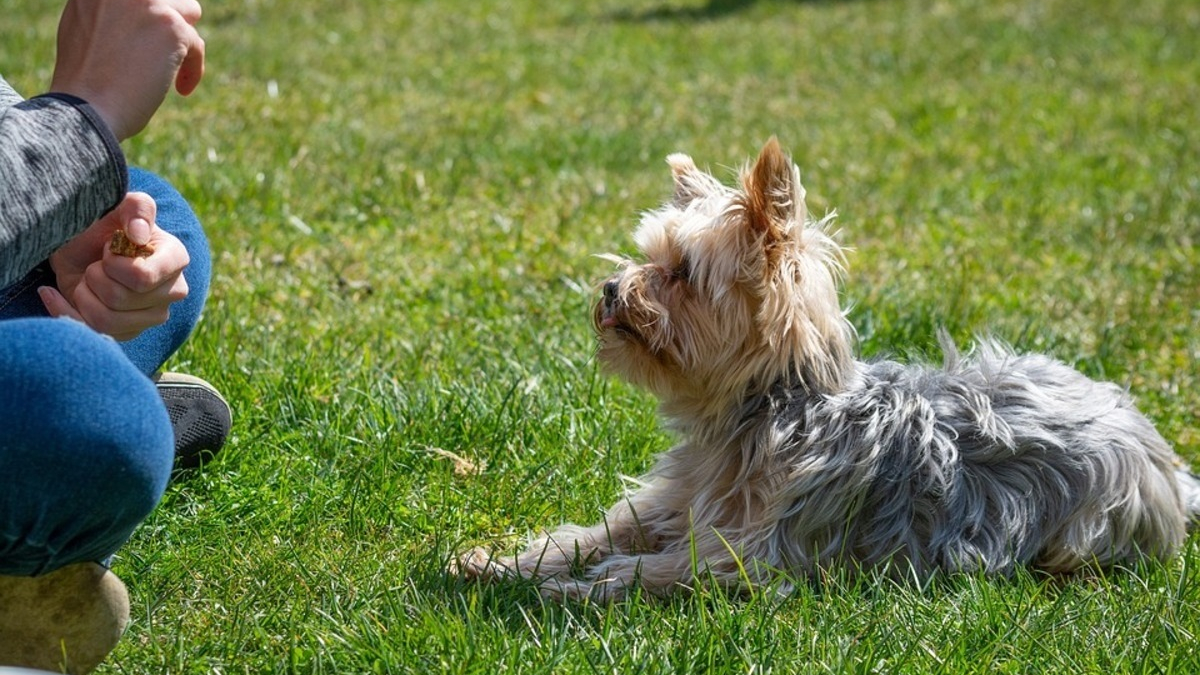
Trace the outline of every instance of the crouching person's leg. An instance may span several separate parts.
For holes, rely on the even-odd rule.
[[[77,323],[63,319],[32,318],[0,321],[0,486],[0,665],[14,665],[75,673],[89,672],[113,649],[128,620],[129,604],[123,583],[107,570],[107,562],[159,502],[169,479],[174,457],[171,421],[153,383],[126,358],[118,344]]]

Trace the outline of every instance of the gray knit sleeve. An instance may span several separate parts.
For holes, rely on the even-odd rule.
[[[16,104],[21,102],[23,99],[0,75],[0,110],[8,108]]]
[[[120,202],[128,189],[128,176],[124,156],[115,137],[91,107],[81,99],[64,94],[51,94],[24,100],[0,77],[0,288],[8,286],[45,259],[56,249]]]

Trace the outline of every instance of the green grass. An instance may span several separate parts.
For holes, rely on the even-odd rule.
[[[169,177],[194,204],[210,232],[217,270],[205,320],[171,366],[219,384],[235,408],[234,436],[220,460],[171,487],[162,505],[119,555],[114,568],[132,591],[134,623],[103,673],[992,673],[1191,673],[1200,670],[1200,537],[1177,560],[1080,578],[951,579],[924,588],[837,577],[779,600],[766,591],[740,600],[716,592],[612,605],[546,606],[525,586],[480,587],[447,579],[440,570],[450,554],[476,544],[515,546],[527,532],[566,520],[591,521],[620,494],[620,474],[638,474],[671,440],[658,426],[651,397],[596,372],[588,316],[595,283],[610,269],[592,253],[629,251],[638,212],[660,204],[670,186],[664,156],[684,150],[725,179],[775,133],[800,163],[814,212],[837,208],[844,241],[854,247],[845,297],[865,354],[937,358],[935,331],[943,325],[960,341],[987,332],[1125,385],[1180,453],[1200,464],[1200,39],[1200,5],[1169,0],[845,0],[605,0],[570,2],[250,0],[206,3],[209,74],[192,99],[171,98],[149,130],[126,145],[131,161]],[[56,13],[51,3],[0,0],[0,69],[13,84],[32,95],[49,81]],[[486,466],[480,474],[458,476],[438,448]]]

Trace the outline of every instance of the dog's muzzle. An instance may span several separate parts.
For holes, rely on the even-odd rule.
[[[603,287],[603,297],[606,305],[611,307],[617,300],[619,289],[619,284],[616,278],[607,280]]]
[[[619,301],[619,282],[617,278],[612,278],[605,282],[602,288],[602,299],[597,306],[595,322],[598,329],[612,328],[618,325],[616,314]]]

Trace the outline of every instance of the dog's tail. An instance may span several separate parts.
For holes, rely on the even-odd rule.
[[[1185,466],[1177,467],[1175,472],[1180,494],[1185,510],[1189,518],[1189,530],[1200,528],[1200,477],[1193,473]]]

